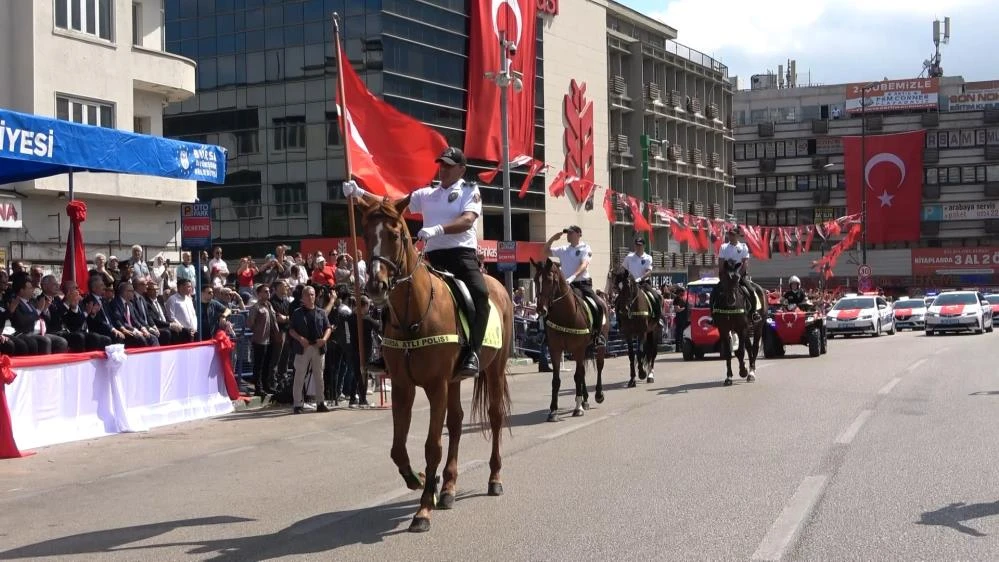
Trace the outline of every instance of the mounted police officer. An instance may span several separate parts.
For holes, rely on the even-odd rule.
[[[573,225],[551,236],[545,244],[546,257],[555,257],[559,259],[561,269],[571,287],[593,301],[596,306],[592,311],[594,324],[593,329],[595,335],[594,339],[597,346],[602,346],[607,344],[602,335],[603,315],[602,302],[596,295],[593,289],[592,282],[588,269],[592,256],[592,249],[581,240],[582,232],[581,227]],[[561,239],[564,234],[567,238],[568,244],[552,247],[555,241]]]
[[[741,233],[740,227],[732,226],[727,233],[727,241],[721,245],[718,256],[719,260],[719,277],[725,275],[726,263],[734,264],[738,267],[739,279],[739,284],[746,297],[747,306],[752,308],[751,320],[758,323],[761,319],[759,313],[756,309],[756,300],[755,293],[748,280],[748,265],[750,253],[747,246],[738,239]],[[714,307],[714,291],[712,297],[712,304]]]
[[[438,179],[431,186],[418,189],[410,194],[409,210],[424,217],[423,226],[417,234],[418,239],[425,241],[424,258],[436,269],[449,272],[466,285],[471,295],[475,310],[471,311],[469,339],[457,375],[464,378],[477,376],[480,370],[479,354],[486,331],[490,309],[488,289],[477,259],[477,239],[476,224],[482,213],[481,195],[476,184],[463,179],[467,163],[465,155],[457,147],[448,147],[436,160],[439,166]],[[368,194],[353,181],[347,181],[342,188],[346,197],[360,197]]]
[[[662,296],[650,281],[653,268],[651,255],[645,253],[645,242],[643,238],[637,236],[634,242],[633,251],[623,259],[622,266],[638,283],[642,289],[652,296],[650,307],[654,319],[659,320],[662,312]]]

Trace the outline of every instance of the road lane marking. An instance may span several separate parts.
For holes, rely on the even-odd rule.
[[[570,426],[546,435],[539,436],[540,439],[547,440],[555,439],[576,431],[593,425],[606,420],[618,414],[619,413],[615,412],[571,426]]]
[[[288,440],[296,440],[308,437],[319,435],[325,433],[327,433],[323,431],[314,431],[292,436],[285,438]]]
[[[933,354],[934,355],[939,355],[950,349],[946,347],[936,350]]]
[[[872,414],[872,410],[864,410],[859,414],[851,425],[836,439],[835,443],[845,445],[851,443]]]
[[[922,358],[911,365],[904,371],[907,373],[912,373],[928,360],[927,358]]]
[[[800,530],[804,521],[808,518],[822,494],[828,481],[828,476],[824,475],[806,477],[801,483],[796,491],[772,525],[753,556],[751,560],[772,561],[779,561]]]
[[[118,479],[136,475],[160,469],[171,465],[172,463],[162,465],[152,466],[116,473],[105,477],[106,480]]]
[[[898,377],[895,377],[884,386],[878,392],[879,395],[885,395],[889,394],[892,390],[902,379]]]
[[[211,453],[204,456],[209,457],[218,457],[253,450],[257,446],[249,445],[241,447],[223,450]]]
[[[410,490],[404,486],[394,491],[383,494],[372,500],[334,514],[322,515],[308,519],[302,524],[296,524],[290,531],[291,535],[300,536],[310,534],[330,526],[338,522],[356,515],[363,511],[375,508],[389,503],[411,494],[423,493],[419,490]],[[489,463],[484,459],[475,459],[459,465],[458,470],[459,475]]]

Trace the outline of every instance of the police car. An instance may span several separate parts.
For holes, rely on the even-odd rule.
[[[877,337],[885,333],[891,335],[895,333],[896,329],[893,313],[887,302],[882,296],[847,296],[839,300],[830,310],[827,316],[827,334],[831,338],[838,334],[845,336],[867,334]]]
[[[904,298],[894,303],[892,308],[894,317],[895,327],[900,330],[905,329],[920,330],[925,328],[925,316],[928,306],[924,298]]]
[[[925,332],[927,336],[949,331],[970,331],[980,334],[993,331],[993,321],[991,304],[981,294],[975,291],[952,291],[943,293],[936,297],[926,313],[925,324]]]

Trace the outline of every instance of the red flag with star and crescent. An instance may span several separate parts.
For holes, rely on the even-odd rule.
[[[862,197],[866,197],[867,211],[867,242],[872,244],[918,240],[920,236],[920,223],[922,206],[923,164],[923,151],[925,144],[925,130],[904,133],[867,136],[863,142],[867,158],[861,152],[862,138],[857,136],[843,137],[848,214],[862,213]]]

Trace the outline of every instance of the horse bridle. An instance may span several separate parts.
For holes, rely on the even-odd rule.
[[[572,294],[572,290],[570,284],[566,283],[567,287],[565,292],[561,295],[557,297],[551,299],[548,303],[548,308],[549,308],[556,303]],[[555,286],[555,281],[553,278],[553,287],[551,288],[551,292],[554,292],[558,286]],[[550,274],[550,268],[549,271]]]
[[[418,254],[417,261],[409,274],[403,277],[396,277],[401,267],[392,260],[381,256],[372,255],[371,260],[382,264],[389,268],[389,273],[387,293],[390,293],[402,284],[407,284],[406,309],[404,316],[408,316],[408,307],[412,294],[412,281],[417,271],[422,267],[427,267],[424,258],[425,254],[421,250]],[[399,330],[407,330],[411,333],[417,333],[429,314],[435,295],[435,289],[431,282],[430,295],[426,308],[420,317],[418,321],[405,328],[398,322],[399,317],[394,311],[389,301],[387,308],[392,319],[392,326]],[[413,241],[408,237],[403,237],[404,252]]]

